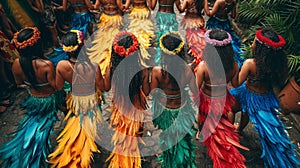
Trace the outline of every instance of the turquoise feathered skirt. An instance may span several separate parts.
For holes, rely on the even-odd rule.
[[[249,114],[250,120],[254,123],[255,129],[258,133],[261,141],[262,149],[262,153],[261,158],[263,158],[265,163],[265,167],[280,168],[284,167],[287,168],[293,168],[299,166],[300,162],[297,158],[295,150],[296,146],[292,144],[289,137],[285,131],[285,127],[278,117],[278,110],[279,110],[277,98],[273,92],[271,92],[264,94],[259,94],[249,90],[247,87],[246,82],[238,88],[231,89],[230,92],[239,102],[242,108],[242,112],[246,112]]]
[[[89,24],[92,23],[93,19],[94,19],[94,15],[90,12],[84,12],[82,13],[74,13],[72,16],[72,25],[71,30],[79,30],[83,32],[84,32],[84,36],[86,37],[88,29]]]
[[[192,108],[190,100],[187,100],[184,105],[177,109],[169,109],[164,106],[159,102],[157,97],[154,97],[152,110],[153,116],[153,122],[154,126],[158,126],[158,128],[164,131],[159,135],[160,139],[159,141],[160,147],[163,152],[158,159],[161,163],[163,168],[195,168],[195,156],[194,150],[197,148],[191,140],[195,135],[193,129],[193,125],[195,122],[196,111]]]
[[[231,25],[229,20],[227,19],[220,19],[213,16],[214,17],[210,17],[208,21],[206,23],[207,30],[214,29],[220,29],[224,30],[230,34],[232,38],[232,44],[234,52],[234,57],[235,60],[238,64],[240,68],[245,60],[246,59],[241,56],[242,52],[241,48],[241,41],[237,35],[234,32]]]
[[[158,44],[156,53],[155,62],[159,67],[161,64],[161,49],[159,45],[159,40],[162,35],[167,33],[170,32],[174,31],[178,31],[178,23],[176,18],[176,14],[175,13],[171,13],[163,12],[158,11],[156,16],[156,20],[157,32],[156,31],[157,37],[157,44]]]
[[[2,166],[8,168],[34,168],[47,167],[47,163],[46,161],[47,157],[50,152],[50,139],[49,137],[51,133],[55,123],[58,119],[56,113],[57,112],[56,105],[56,99],[54,94],[46,97],[41,97],[29,96],[26,101],[22,104],[26,109],[25,115],[15,132],[11,133],[11,136],[15,136],[11,140],[2,145],[0,149],[0,159],[3,160]]]

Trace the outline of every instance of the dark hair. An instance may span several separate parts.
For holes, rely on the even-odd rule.
[[[73,46],[78,45],[78,38],[77,33],[73,32],[68,32],[64,37],[62,40],[63,45],[68,46]],[[78,49],[75,51],[71,52],[67,52],[68,56],[70,57],[77,58],[82,47],[82,45],[79,45]]]
[[[271,83],[276,83],[280,85],[278,86],[283,86],[287,73],[287,58],[285,53],[283,49],[275,49],[266,45],[256,41],[256,45],[253,52],[253,56],[255,59],[256,64],[257,68],[257,78],[265,81]],[[279,42],[279,38],[277,34],[272,30],[267,29],[263,29],[262,31],[262,35],[266,37],[275,42]]]
[[[201,14],[201,12],[203,8],[203,1],[201,0],[195,0],[196,8],[198,13]]]
[[[112,83],[114,96],[114,101],[119,102],[124,102],[124,104],[122,104],[122,108],[129,109],[131,108],[131,102],[135,107],[140,108],[140,104],[144,107],[141,108],[146,109],[146,104],[142,103],[142,99],[140,90],[140,86],[142,85],[143,78],[142,80],[142,74],[141,67],[138,61],[138,59],[140,52],[139,50],[135,52],[131,55],[127,57],[128,65],[126,62],[126,68],[122,67],[117,69],[118,66],[126,57],[118,55],[114,50],[112,46],[111,63],[112,65],[110,70],[111,72],[110,76],[113,77]],[[130,34],[126,34],[124,35],[119,37],[118,42],[117,42],[119,46],[124,46],[125,49],[129,48],[133,44],[133,40]],[[130,100],[126,99],[125,95],[128,95],[129,93]],[[141,101],[138,105],[136,101]],[[129,90],[128,87],[128,83],[129,85]],[[132,79],[130,78],[133,77]]]
[[[28,81],[29,82],[30,82],[32,87],[36,89],[39,89],[36,87],[37,81],[36,76],[33,68],[32,61],[34,59],[37,57],[44,59],[48,59],[47,58],[43,56],[41,41],[41,39],[39,39],[33,46],[29,46],[23,49],[18,49],[21,55],[20,60],[20,64],[23,71]],[[30,28],[25,28],[20,31],[17,37],[17,41],[21,43],[22,42],[29,39],[33,36],[34,32],[34,30]]]
[[[227,44],[229,45],[221,46],[212,46],[216,49],[217,53],[212,52],[214,51],[208,53],[208,51],[211,51],[207,48],[211,46],[207,46],[206,48],[206,52],[203,56],[209,67],[214,72],[222,72],[224,68],[224,70],[226,74],[231,71],[234,67],[234,58],[233,60],[234,53],[233,48],[231,43]],[[215,39],[219,41],[221,41],[228,38],[228,35],[226,31],[218,29],[213,29],[209,34],[209,38],[211,39]],[[220,58],[223,66],[215,66],[219,64],[218,63],[218,62]],[[214,75],[220,75],[222,74],[214,73]]]
[[[177,88],[181,87],[178,85],[178,82],[183,82],[183,80],[186,74],[187,69],[186,66],[185,61],[177,61],[175,66],[172,64],[173,58],[177,56],[181,58],[182,59],[184,59],[185,53],[185,51],[184,46],[179,53],[175,55],[169,55],[166,53],[162,52],[161,58],[162,62],[161,61],[162,69],[162,77],[165,78],[168,76],[170,80],[170,84],[171,83],[175,85],[173,87]],[[167,49],[170,51],[172,51],[178,47],[183,41],[183,40],[179,35],[174,33],[170,33],[162,39],[162,45]],[[173,72],[172,75],[168,72]],[[177,81],[175,80],[177,79],[180,81]]]

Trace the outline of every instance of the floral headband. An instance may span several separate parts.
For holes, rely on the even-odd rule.
[[[167,33],[161,36],[159,42],[160,47],[164,53],[171,55],[176,55],[183,49],[185,42],[184,44],[184,39],[182,35],[178,32],[171,32]],[[181,40],[181,42],[178,46],[178,47],[171,51],[166,48],[165,47],[162,42],[163,42],[163,39],[169,35],[172,35],[170,34],[175,34],[179,36]]]
[[[275,42],[268,38],[264,36],[263,37],[262,30],[257,30],[256,33],[256,40],[260,43],[266,45],[268,47],[270,47],[275,49],[279,49],[283,47],[286,43],[285,39],[280,35],[278,35],[279,41],[277,42]]]
[[[231,43],[232,39],[230,34],[227,32],[226,32],[228,36],[228,38],[222,40],[222,41],[214,39],[212,39],[209,37],[210,33],[212,30],[207,30],[204,36],[206,42],[214,46],[225,46]]]
[[[14,36],[13,41],[16,47],[16,48],[21,49],[28,48],[26,47],[32,46],[41,38],[40,33],[40,31],[35,27],[27,27],[23,29],[22,29],[14,34]],[[17,39],[20,32],[26,29],[31,29],[33,30],[33,34],[31,38],[28,39],[23,41],[24,42],[19,42]]]
[[[77,35],[77,44],[73,46],[74,45],[68,46],[63,45],[63,50],[66,52],[72,52],[77,50],[79,46],[83,44],[84,38],[83,32],[78,30],[70,30],[70,32],[78,34]]]
[[[139,51],[139,44],[137,39],[136,36],[129,32],[124,31],[119,33],[118,33],[113,42],[113,49],[115,53],[122,57],[125,57],[131,55],[137,51],[138,49]],[[133,44],[128,48],[126,50],[124,46],[120,46],[118,43],[118,42],[120,39],[125,37],[126,36],[131,36],[131,37],[133,41]]]

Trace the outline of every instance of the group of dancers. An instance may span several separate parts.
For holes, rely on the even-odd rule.
[[[140,145],[146,145],[143,140],[144,127],[148,106],[147,96],[152,95],[152,119],[154,126],[162,130],[159,139],[161,153],[158,159],[163,167],[196,167],[195,152],[197,148],[192,141],[199,129],[199,139],[206,145],[208,154],[212,160],[215,167],[245,167],[246,158],[237,149],[249,150],[247,144],[241,145],[239,141],[239,134],[251,119],[260,138],[265,167],[298,167],[300,163],[298,156],[283,125],[278,117],[279,108],[277,98],[272,89],[275,85],[282,87],[286,71],[286,56],[283,51],[286,42],[282,36],[269,29],[257,30],[252,47],[253,58],[244,61],[240,57],[239,39],[233,32],[227,17],[228,13],[235,14],[236,1],[226,0],[217,0],[210,11],[207,0],[185,0],[181,5],[179,0],[173,1],[161,0],[156,18],[157,32],[154,32],[154,26],[150,19],[150,10],[147,5],[154,10],[157,0],[142,1],[134,0],[129,15],[130,23],[125,30],[120,30],[123,24],[122,15],[130,6],[130,1],[110,0],[106,1],[97,1],[92,5],[88,0],[73,6],[79,7],[86,6],[91,9],[96,9],[103,5],[103,12],[100,17],[100,23],[89,44],[85,44],[86,29],[75,28],[69,31],[61,40],[61,46],[49,59],[43,56],[41,49],[42,40],[40,31],[35,27],[27,27],[14,34],[13,43],[20,53],[21,57],[15,60],[12,67],[16,84],[27,84],[29,96],[22,105],[26,110],[25,116],[14,133],[14,137],[0,147],[0,158],[4,167],[90,167],[93,153],[100,152],[95,140],[102,141],[98,125],[104,123],[101,112],[102,92],[112,91],[112,107],[110,124],[114,131],[112,139],[113,149],[107,160],[110,168],[127,167],[142,167]],[[50,135],[57,120],[56,111],[66,105],[65,119],[66,125],[57,138],[58,144],[53,152],[50,147]],[[187,11],[182,23],[186,31],[185,38],[179,31],[173,7],[175,3],[179,11]],[[234,116],[237,111],[243,111],[239,127],[234,126]],[[73,25],[90,24],[79,17],[73,20]],[[184,60],[186,53],[194,57],[191,67]],[[208,21],[205,28],[205,23],[201,13],[203,9],[208,16],[212,16]],[[156,55],[151,55],[147,49],[154,44],[156,49]],[[152,67],[146,63],[152,57],[157,65]],[[70,91],[63,97],[64,89],[69,87]],[[58,8],[65,9],[66,1],[63,6]],[[156,37],[156,44],[151,43]],[[51,58],[56,58],[53,63]],[[199,125],[195,128],[194,123]]]

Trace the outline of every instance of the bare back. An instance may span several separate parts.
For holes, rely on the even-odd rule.
[[[175,0],[159,0],[159,11],[161,12],[174,13],[174,3],[177,1]]]

